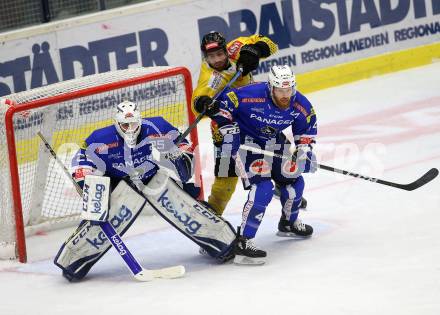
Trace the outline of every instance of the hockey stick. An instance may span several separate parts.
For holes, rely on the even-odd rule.
[[[206,113],[206,109],[205,109],[197,116],[195,120],[178,138],[175,145],[179,145],[197,125]],[[243,70],[242,68],[239,68],[235,74],[231,79],[220,91],[216,93],[212,100],[213,101],[215,101],[219,96],[220,95],[236,81],[241,74],[242,74]]]
[[[321,164],[318,164],[318,167],[325,170],[365,180],[396,188],[408,191],[412,191],[419,188],[428,183],[438,176],[440,170],[433,168],[428,171],[418,179],[408,184],[401,184],[363,175],[356,173],[344,170],[339,169]],[[281,158],[282,159],[290,159],[290,157],[285,156],[268,151],[257,148],[244,145],[241,145],[240,149],[241,148],[247,151],[268,156]]]
[[[119,235],[108,221],[99,223],[99,225],[105,235],[112,245],[123,259],[129,269],[132,273],[135,279],[139,281],[150,281],[156,278],[175,278],[182,277],[185,273],[185,267],[180,265],[166,268],[151,270],[143,268],[137,261],[131,253]],[[62,169],[67,177],[70,179],[79,195],[82,196],[83,193],[81,188],[78,183],[74,180],[66,167],[61,161],[51,146],[42,134],[41,132],[36,132],[50,153],[57,163]]]
[[[239,174],[238,174],[242,180],[243,188],[245,190],[249,189],[251,186],[248,175],[247,175],[243,161],[242,161],[240,156],[238,153],[234,156],[231,157],[235,160],[236,169]]]

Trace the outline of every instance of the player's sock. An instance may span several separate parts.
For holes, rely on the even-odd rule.
[[[281,195],[280,186],[280,184],[276,183],[275,182],[274,193],[274,197],[278,198],[279,199]],[[299,209],[302,210],[306,210],[307,206],[307,200],[303,197],[302,197],[300,205],[299,204]]]

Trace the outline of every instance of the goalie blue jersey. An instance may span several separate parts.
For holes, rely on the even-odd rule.
[[[134,148],[129,148],[125,143],[123,139],[118,133],[115,126],[113,125],[99,129],[93,132],[85,140],[80,149],[73,159],[72,164],[74,171],[74,176],[77,180],[81,178],[92,171],[96,175],[101,175],[108,176],[113,180],[119,180],[127,176],[131,177],[136,176],[143,180],[155,174],[158,168],[157,163],[153,160],[152,153],[152,145],[159,149],[170,149],[180,134],[179,131],[162,117],[152,117],[142,119],[141,131],[138,137],[137,144]],[[187,145],[188,143],[185,139],[181,145]]]
[[[261,82],[234,89],[227,90],[218,98],[221,101],[220,112],[212,118],[221,126],[228,124],[232,121],[238,122],[240,129],[241,142],[251,140],[263,147],[270,143],[284,143],[284,140],[280,139],[282,130],[290,127],[294,136],[295,144],[312,144],[317,133],[317,125],[316,116],[312,105],[304,95],[297,91],[295,96],[291,98],[290,107],[285,110],[278,108],[273,102],[267,82]]]

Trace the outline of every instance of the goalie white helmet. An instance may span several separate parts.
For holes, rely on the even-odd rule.
[[[271,91],[274,87],[281,88],[293,88],[295,93],[296,85],[296,83],[295,76],[289,66],[283,65],[282,66],[276,65],[277,66],[272,66],[270,70],[268,80],[270,87]]]
[[[141,129],[142,120],[141,115],[135,103],[126,100],[121,103],[117,105],[115,114],[114,118],[115,122],[114,122],[116,129],[121,137],[123,138],[128,147],[132,148],[136,146],[136,141]]]

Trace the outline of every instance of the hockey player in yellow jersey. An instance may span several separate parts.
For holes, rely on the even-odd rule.
[[[197,86],[194,91],[192,101],[193,109],[196,114],[200,113],[207,108],[205,114],[209,116],[217,112],[219,108],[211,108],[217,103],[212,103],[212,97],[226,85],[236,73],[237,69],[241,67],[243,71],[242,75],[232,84],[232,87],[238,87],[246,85],[253,82],[252,76],[251,72],[258,67],[260,58],[266,58],[278,51],[278,46],[266,36],[258,35],[254,35],[247,37],[239,37],[227,43],[224,37],[219,32],[210,32],[203,37],[201,44],[201,48],[204,58],[200,69],[200,73]],[[215,152],[215,168],[214,172],[215,178],[208,201],[217,214],[221,216],[235,189],[237,184],[238,178],[235,172],[235,164],[233,159],[221,156],[221,151],[218,146],[222,143],[222,137],[215,122],[211,120],[211,129]]]

